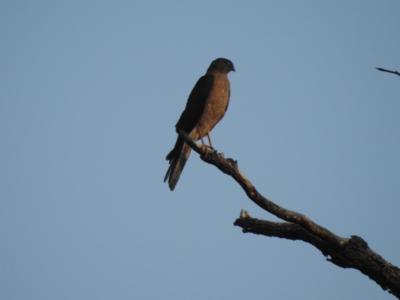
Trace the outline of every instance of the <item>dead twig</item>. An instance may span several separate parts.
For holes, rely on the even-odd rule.
[[[400,77],[400,73],[397,71],[392,71],[381,68],[375,68],[378,70],[384,72],[386,72],[399,75]]]

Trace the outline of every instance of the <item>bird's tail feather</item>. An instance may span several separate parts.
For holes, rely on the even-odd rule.
[[[173,150],[167,155],[166,159],[170,161],[170,165],[165,176],[164,181],[168,180],[169,187],[171,191],[173,191],[179,179],[188,158],[192,149],[180,136],[178,138]],[[196,138],[196,133],[189,134],[192,138]]]
[[[169,175],[169,179],[168,182],[170,190],[173,191],[179,179],[187,160],[190,154],[191,150],[190,146],[189,146],[185,143],[184,142],[182,149],[178,154],[171,164],[171,171]]]

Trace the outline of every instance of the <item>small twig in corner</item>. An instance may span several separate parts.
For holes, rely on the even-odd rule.
[[[400,76],[400,73],[397,71],[392,71],[381,68],[375,68],[380,71],[385,72],[396,74]]]

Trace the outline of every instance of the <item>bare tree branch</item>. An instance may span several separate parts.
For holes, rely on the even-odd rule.
[[[242,227],[244,233],[248,232],[267,236],[283,238],[291,240],[301,240],[314,246],[327,256],[327,260],[340,267],[357,269],[380,285],[383,290],[387,290],[398,298],[400,297],[400,269],[386,261],[379,255],[370,249],[365,241],[361,237],[353,236],[347,241],[339,251],[331,249],[324,241],[310,233],[297,224],[283,222],[273,222],[252,218],[246,211],[242,210],[240,218],[235,221],[234,225]]]
[[[274,203],[261,195],[246,177],[242,174],[238,168],[237,162],[232,159],[223,157],[223,155],[212,149],[208,149],[201,147],[181,130],[179,133],[195,152],[199,153],[202,160],[215,166],[223,172],[233,177],[235,181],[239,184],[250,199],[260,207],[287,222],[273,222],[255,219],[251,217],[246,211],[242,211],[239,219],[235,221],[234,225],[242,227],[243,232],[248,232],[293,240],[301,240],[312,245],[321,251],[324,256],[328,257],[327,260],[343,268],[353,268],[359,270],[380,285],[384,291],[386,290],[400,299],[400,269],[386,261],[380,256],[369,248],[367,243],[361,238],[356,236],[349,238],[344,238],[340,237],[323,227],[315,223],[306,216],[296,212],[288,210]]]
[[[328,256],[330,251],[329,246],[321,239],[310,233],[299,225],[294,223],[288,222],[276,222],[261,220],[251,217],[247,211],[242,210],[239,218],[234,223],[234,225],[242,227],[242,231],[245,233],[251,233],[273,237],[277,237],[292,240],[301,240],[315,246],[317,248],[322,252],[324,256]]]
[[[397,71],[392,71],[381,68],[375,68],[380,71],[385,72],[396,74],[400,76],[400,73]]]

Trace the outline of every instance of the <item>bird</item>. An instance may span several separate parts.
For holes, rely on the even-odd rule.
[[[227,74],[231,71],[235,71],[234,65],[229,59],[223,58],[219,58],[212,61],[205,74],[196,83],[189,96],[184,110],[175,126],[178,136],[175,145],[166,157],[170,164],[168,169],[164,178],[164,182],[168,181],[169,189],[173,191],[180,177],[181,173],[190,154],[191,148],[183,139],[179,134],[180,130],[184,131],[195,141],[201,139],[202,147],[213,149],[210,137],[210,132],[223,117],[227,111],[230,97],[230,83]],[[207,136],[209,142],[209,146],[205,145],[203,137]]]

